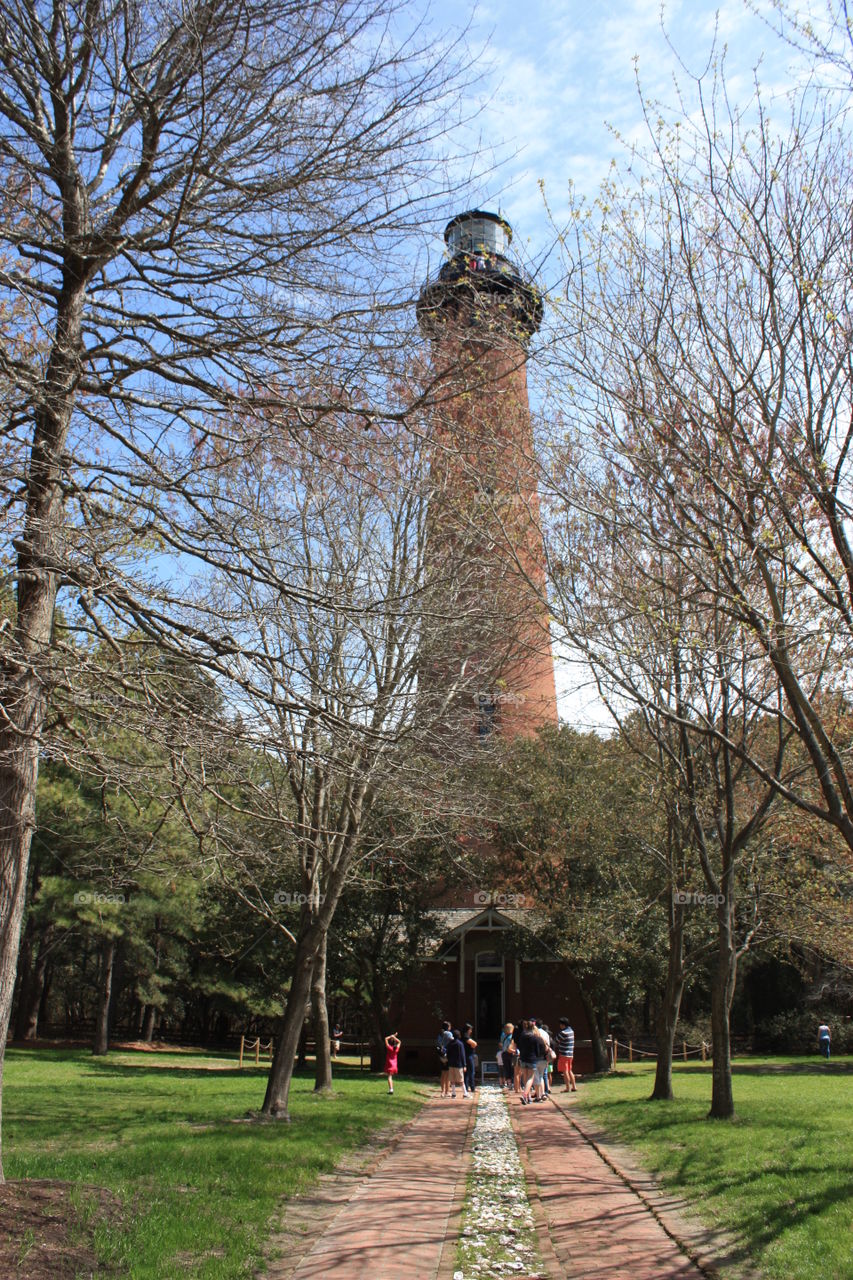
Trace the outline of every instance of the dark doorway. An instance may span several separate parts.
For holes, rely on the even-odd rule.
[[[476,1036],[478,1040],[499,1038],[503,1023],[502,995],[503,991],[503,977],[499,974],[482,974],[477,976],[477,1019]]]

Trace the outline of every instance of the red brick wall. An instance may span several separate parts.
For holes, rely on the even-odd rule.
[[[545,556],[540,526],[536,459],[529,411],[525,349],[518,343],[495,334],[492,341],[473,341],[467,327],[448,325],[434,347],[438,387],[433,415],[435,495],[431,509],[434,555],[469,547],[480,568],[482,597],[493,601],[502,623],[488,651],[473,660],[496,695],[495,727],[505,736],[532,736],[543,723],[557,724],[556,692],[545,595]],[[495,671],[495,644],[506,644],[506,656]]]
[[[468,1020],[476,1024],[476,974],[473,948],[466,948],[464,993],[458,990],[458,961],[426,960],[419,975],[410,985],[399,1009],[395,1027],[403,1042],[401,1069],[417,1073],[436,1074],[438,1069],[434,1042],[443,1018],[461,1028]],[[576,981],[565,963],[521,960],[520,965],[520,992],[515,991],[515,960],[508,956],[505,961],[504,982],[506,1020],[517,1021],[529,1017],[539,1017],[555,1033],[561,1016],[568,1016],[578,1042],[589,1039],[589,1029]],[[592,1057],[590,1049],[578,1046],[576,1064],[581,1074],[592,1070]],[[485,1054],[492,1058],[495,1045],[490,1041],[482,1043]]]

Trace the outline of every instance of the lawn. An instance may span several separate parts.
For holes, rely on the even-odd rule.
[[[707,1120],[711,1088],[710,1065],[688,1064],[674,1067],[675,1102],[648,1102],[654,1069],[646,1064],[621,1068],[613,1075],[588,1082],[578,1096],[583,1111],[608,1133],[630,1145],[667,1188],[677,1188],[693,1201],[701,1218],[725,1228],[765,1277],[782,1280],[851,1280],[853,1276],[853,1059],[837,1059],[827,1066],[817,1059],[749,1059],[735,1064],[734,1089],[737,1118],[730,1122]]]
[[[9,1050],[4,1093],[4,1165],[7,1178],[56,1179],[105,1187],[118,1195],[123,1208],[119,1222],[97,1228],[95,1240],[101,1264],[135,1280],[225,1280],[253,1276],[260,1262],[269,1223],[282,1197],[296,1194],[394,1118],[411,1118],[427,1095],[423,1085],[400,1078],[392,1101],[383,1078],[360,1073],[356,1066],[336,1066],[336,1097],[313,1096],[313,1080],[307,1075],[295,1078],[291,1094],[292,1124],[257,1125],[243,1122],[246,1112],[262,1103],[266,1072],[253,1066],[240,1072],[207,1055],[119,1053],[96,1059],[85,1051]]]

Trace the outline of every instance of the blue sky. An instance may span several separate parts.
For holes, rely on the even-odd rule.
[[[621,3],[572,0],[483,0],[478,4],[436,0],[429,20],[438,28],[464,27],[468,22],[471,47],[482,48],[482,83],[472,97],[482,106],[474,126],[486,145],[494,148],[499,162],[496,171],[482,183],[477,194],[481,203],[500,209],[514,226],[519,244],[536,262],[547,249],[549,236],[539,182],[556,212],[564,207],[568,181],[590,198],[621,147],[611,130],[616,129],[627,140],[641,139],[643,130],[636,75],[645,95],[676,105],[675,76],[689,96],[689,75],[702,73],[714,48],[726,54],[726,78],[736,102],[750,98],[756,66],[765,102],[789,88],[803,71],[804,61],[739,0],[728,0],[716,6],[703,0],[683,4],[669,0],[662,11],[656,0],[625,0]]]

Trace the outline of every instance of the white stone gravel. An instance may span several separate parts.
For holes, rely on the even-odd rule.
[[[498,1088],[487,1086],[481,1090],[472,1142],[472,1166],[463,1214],[455,1280],[488,1280],[522,1274],[527,1276],[537,1273],[539,1260],[535,1244],[535,1230],[517,1145],[504,1096]]]

